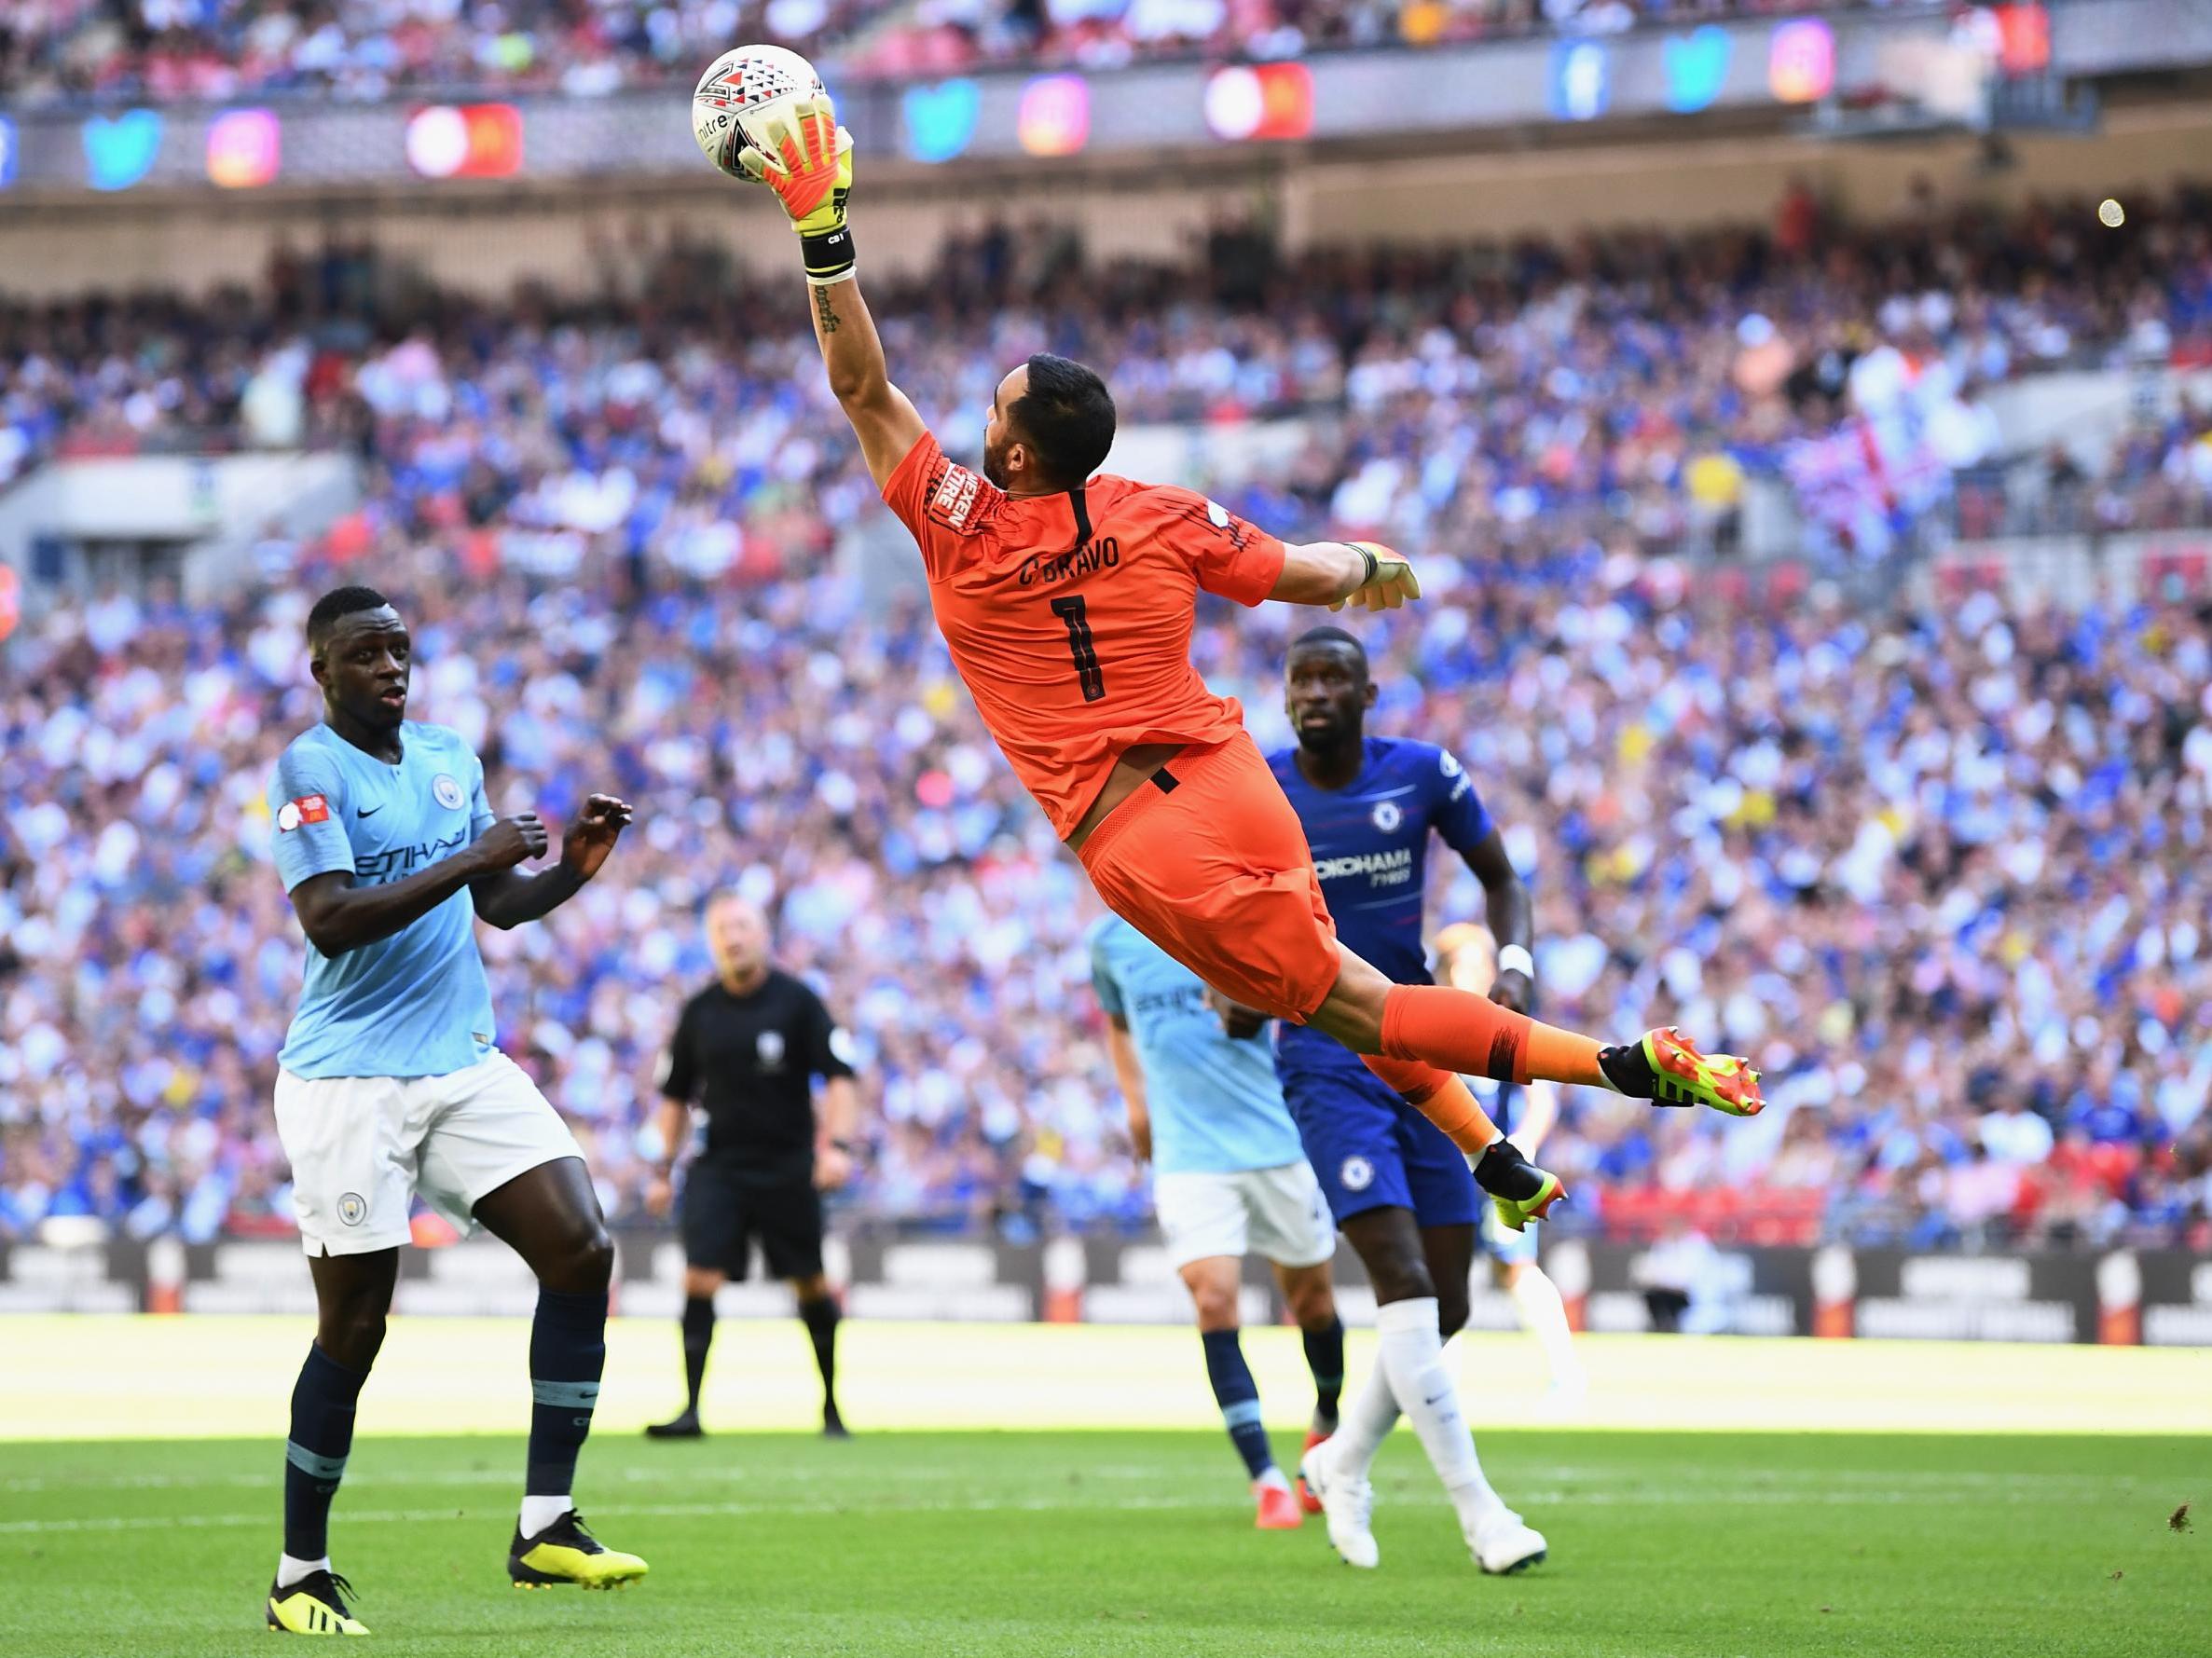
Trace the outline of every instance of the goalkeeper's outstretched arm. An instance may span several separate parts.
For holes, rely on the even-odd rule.
[[[855,278],[849,274],[832,283],[809,285],[812,321],[832,391],[854,430],[879,491],[927,431],[909,398],[890,381],[881,340]]]
[[[1268,596],[1280,602],[1326,606],[1341,610],[1348,602],[1371,610],[1393,610],[1420,596],[1420,585],[1404,556],[1376,542],[1326,541],[1287,544],[1284,570]]]
[[[753,112],[758,127],[746,130],[750,142],[735,155],[735,171],[774,190],[800,239],[814,328],[833,392],[854,429],[879,491],[927,431],[909,399],[890,381],[880,338],[855,279],[856,253],[845,212],[853,177],[852,143],[827,96],[819,91],[769,103]]]

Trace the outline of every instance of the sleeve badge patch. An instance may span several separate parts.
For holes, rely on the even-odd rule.
[[[291,832],[306,825],[329,821],[330,814],[325,797],[320,794],[312,794],[286,802],[278,811],[276,820],[280,832]]]
[[[975,473],[959,465],[949,465],[932,497],[927,509],[930,515],[956,531],[964,528],[980,493],[981,482]]]

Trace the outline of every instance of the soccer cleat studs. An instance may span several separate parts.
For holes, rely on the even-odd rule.
[[[1747,1117],[1758,1115],[1765,1107],[1758,1071],[1741,1058],[1732,1055],[1705,1056],[1672,1026],[1648,1032],[1642,1044],[1655,1077],[1654,1101],[1660,1104],[1690,1106],[1702,1103],[1728,1115]]]

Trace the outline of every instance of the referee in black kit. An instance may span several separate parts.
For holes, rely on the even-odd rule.
[[[687,1266],[681,1326],[688,1403],[680,1417],[646,1430],[655,1438],[698,1438],[701,1385],[715,1322],[714,1294],[726,1280],[745,1278],[750,1240],[761,1240],[769,1273],[791,1281],[822,1377],[824,1435],[847,1438],[834,1396],[835,1338],[841,1310],[823,1271],[821,1191],[842,1186],[851,1172],[858,1098],[845,1036],[817,995],[801,980],[770,966],[768,925],[761,909],[732,892],[710,900],[704,924],[719,978],[685,1003],[664,1062],[659,1128],[666,1154],[647,1196],[653,1213],[666,1213],[677,1162],[690,1139],[690,1109],[702,1105],[707,1119],[704,1149],[690,1166],[680,1212]],[[813,1094],[814,1077],[824,1078],[818,1134]]]

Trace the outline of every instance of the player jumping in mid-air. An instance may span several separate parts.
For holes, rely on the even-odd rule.
[[[601,1382],[613,1250],[577,1142],[529,1076],[499,1050],[474,921],[508,928],[545,916],[596,875],[632,815],[622,800],[594,793],[564,838],[558,865],[532,874],[516,868],[548,849],[548,833],[534,813],[494,819],[477,757],[455,731],[405,719],[412,648],[406,625],[380,593],[354,585],[325,594],[310,610],[306,634],[325,718],[284,748],[268,787],[275,863],[309,943],[303,996],[280,1055],[274,1106],[319,1306],[317,1333],[294,1391],[286,1452],[283,1554],[265,1607],[269,1629],[313,1635],[364,1635],[326,1553],[328,1514],[350,1454],[357,1397],[381,1344],[415,1194],[466,1231],[479,1224],[517,1250],[541,1283],[528,1354],[533,1401],[523,1500],[507,1566],[516,1586],[617,1587],[646,1574],[641,1558],[604,1548],[584,1527],[569,1496]]]
[[[1735,1056],[1708,1057],[1667,1030],[1613,1048],[1445,985],[1401,985],[1337,942],[1298,821],[1243,727],[1238,704],[1211,693],[1188,659],[1197,595],[1391,610],[1420,592],[1407,560],[1385,547],[1333,541],[1288,546],[1190,491],[1097,474],[1114,438],[1114,404],[1095,373],[1062,358],[1039,353],[998,382],[989,413],[982,476],[950,461],[896,385],[858,284],[845,204],[852,176],[850,144],[824,94],[784,96],[753,112],[770,148],[745,147],[735,163],[774,190],[798,233],[827,377],[886,502],[917,540],[935,616],[985,725],[1109,907],[1233,1001],[1318,1029],[1349,1048],[1449,1134],[1474,1165],[1477,1183],[1523,1219],[1541,1215],[1562,1194],[1559,1181],[1523,1159],[1478,1108],[1460,1071],[1520,1081],[1539,1076],[1745,1116],[1762,1108],[1756,1073]]]
[[[1378,1363],[1334,1437],[1306,1454],[1304,1477],[1325,1505],[1331,1542],[1349,1564],[1371,1569],[1380,1558],[1369,1523],[1372,1459],[1402,1410],[1453,1500],[1469,1550],[1486,1572],[1514,1571],[1542,1560],[1548,1545],[1494,1492],[1479,1465],[1443,1345],[1465,1324],[1477,1220],[1484,1206],[1463,1157],[1446,1136],[1326,1035],[1285,1021],[1277,1035],[1277,1073],[1338,1225],[1367,1267],[1377,1298]],[[1345,945],[1401,985],[1429,982],[1424,922],[1430,838],[1440,838],[1483,884],[1492,926],[1507,940],[1505,967],[1485,990],[1496,1005],[1524,1012],[1532,999],[1530,898],[1468,774],[1450,751],[1424,743],[1367,735],[1364,720],[1377,695],[1364,647],[1344,629],[1323,625],[1294,640],[1285,661],[1285,707],[1298,740],[1269,761],[1303,828],[1322,889]],[[1507,1205],[1512,1236],[1525,1222]]]
[[[1336,1310],[1329,1264],[1336,1249],[1335,1230],[1278,1084],[1261,1015],[1216,1016],[1206,985],[1123,919],[1109,916],[1093,927],[1089,938],[1093,985],[1108,1021],[1110,1058],[1126,1103],[1137,1154],[1155,1167],[1155,1205],[1171,1260],[1193,1297],[1209,1377],[1226,1426],[1250,1473],[1258,1528],[1289,1529],[1302,1526],[1304,1506],[1273,1459],[1253,1377],[1241,1350],[1240,1272],[1247,1252],[1271,1261],[1285,1301],[1300,1329],[1317,1395],[1309,1445],[1335,1432],[1343,1377],[1344,1329]]]

